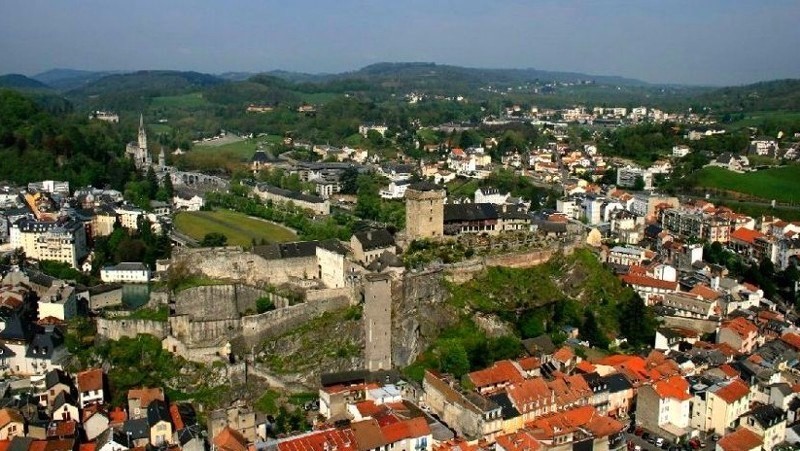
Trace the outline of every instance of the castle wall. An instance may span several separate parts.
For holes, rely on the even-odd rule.
[[[244,251],[238,247],[226,247],[222,248],[202,248],[198,249],[182,248],[176,248],[173,257],[173,265],[185,262],[190,271],[217,280],[230,280],[253,286],[261,286],[265,284],[279,285],[288,282],[291,277],[319,279],[319,271],[316,256],[275,260],[268,260],[258,255]]]
[[[124,337],[134,338],[140,334],[145,334],[154,336],[159,339],[165,338],[168,333],[168,322],[138,319],[113,319],[97,318],[97,332],[100,337],[105,339],[118,340]]]
[[[269,294],[264,290],[244,285],[216,285],[195,287],[184,290],[175,295],[175,315],[190,315],[194,320],[215,319],[236,319],[247,312],[256,312],[256,300]]]

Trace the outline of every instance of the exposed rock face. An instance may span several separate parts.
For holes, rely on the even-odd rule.
[[[428,347],[444,328],[454,325],[458,319],[458,315],[455,309],[446,302],[449,296],[441,271],[433,271],[414,274],[406,274],[403,280],[394,283],[392,293],[392,362],[395,367],[405,367],[414,361],[418,355]]]
[[[495,315],[487,314],[477,313],[472,317],[476,325],[489,337],[493,337],[495,338],[503,336],[516,335],[511,325],[502,320]]]

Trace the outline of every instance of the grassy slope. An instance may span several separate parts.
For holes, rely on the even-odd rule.
[[[206,233],[217,232],[225,234],[228,238],[228,243],[232,245],[251,246],[253,238],[258,242],[264,239],[270,242],[287,242],[297,239],[296,234],[280,226],[276,225],[238,213],[226,210],[217,211],[183,212],[177,214],[175,218],[175,225],[178,230],[198,240],[202,240]]]
[[[714,167],[703,168],[696,176],[699,185],[706,187],[737,192],[761,198],[768,201],[773,199],[785,202],[795,202],[800,200],[800,166],[788,166],[741,174],[732,172],[722,168]]]
[[[209,153],[230,155],[233,158],[240,160],[250,160],[255,152],[259,142],[263,142],[267,144],[276,144],[282,141],[279,136],[272,135],[270,136],[243,140],[227,144],[215,146],[201,143],[195,146],[192,153]]]

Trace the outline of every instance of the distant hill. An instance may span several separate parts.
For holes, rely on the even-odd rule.
[[[70,69],[59,68],[46,71],[30,77],[40,82],[44,83],[53,88],[62,91],[66,91],[79,88],[109,75],[123,73],[122,71],[93,71]]]
[[[153,97],[183,95],[227,82],[217,76],[195,72],[171,71],[139,71],[131,73],[108,75],[79,88],[67,92],[66,96],[79,105],[102,109],[125,110],[139,110],[145,107]]]
[[[0,87],[22,90],[50,90],[49,86],[39,81],[20,74],[8,74],[0,76]]]
[[[744,112],[781,110],[794,111],[800,110],[800,79],[785,79],[757,83],[748,85],[720,88],[696,97],[696,103],[709,106],[720,112]]]
[[[473,88],[490,84],[498,84],[505,85],[537,82],[563,82],[567,83],[590,82],[601,84],[624,86],[648,86],[645,81],[616,76],[591,75],[581,73],[550,71],[534,69],[489,69],[464,67],[422,62],[396,63],[383,62],[370,65],[355,71],[336,74],[310,74],[281,71],[272,71],[267,74],[295,82],[321,82],[345,79],[357,79],[382,83],[385,86],[412,88],[417,87],[426,88],[448,85],[459,85]]]

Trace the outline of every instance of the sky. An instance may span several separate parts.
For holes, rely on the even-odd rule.
[[[173,69],[217,73],[237,71],[256,72],[278,69],[313,73],[350,71],[377,62],[420,61],[488,68],[530,68],[632,77],[650,82],[704,85],[733,85],[780,78],[800,78],[800,0],[460,0],[218,0],[0,0],[0,73],[20,73],[31,75],[53,68],[103,70]]]

